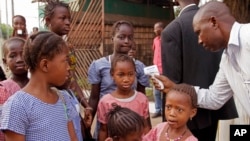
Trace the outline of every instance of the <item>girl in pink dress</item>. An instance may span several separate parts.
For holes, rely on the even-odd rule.
[[[107,123],[108,121],[106,117],[107,113],[112,109],[112,104],[116,103],[119,106],[128,108],[137,113],[144,118],[145,126],[144,133],[147,133],[150,129],[150,124],[148,104],[148,100],[144,93],[138,92],[132,88],[132,84],[133,85],[136,78],[136,71],[135,64],[132,58],[127,55],[122,54],[117,56],[112,60],[111,65],[110,75],[112,76],[113,80],[117,86],[116,90],[112,92],[109,94],[104,95],[100,100],[97,111],[97,118],[98,120],[101,124],[99,131],[98,140],[100,141],[104,141],[108,136],[107,127]]]
[[[143,141],[198,141],[198,139],[192,135],[191,131],[188,128],[186,124],[188,120],[192,120],[192,118],[196,115],[197,109],[197,96],[195,90],[192,86],[185,84],[177,84],[166,96],[165,110],[165,114],[167,121],[159,124],[154,127],[149,133],[144,136]]]

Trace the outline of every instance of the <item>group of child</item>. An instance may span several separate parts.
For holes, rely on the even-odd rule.
[[[184,84],[176,85],[167,95],[165,115],[168,120],[166,123],[161,123],[152,129],[149,114],[148,100],[145,94],[145,87],[149,86],[149,77],[143,74],[144,63],[137,63],[135,59],[128,56],[129,51],[135,47],[133,26],[130,22],[124,21],[119,21],[115,23],[113,27],[112,38],[114,49],[113,54],[94,61],[90,66],[88,76],[89,81],[92,86],[90,99],[88,104],[83,96],[79,91],[79,87],[75,81],[74,66],[76,62],[72,62],[72,48],[63,40],[62,36],[67,34],[70,29],[70,10],[67,4],[59,1],[50,1],[45,7],[45,21],[46,25],[50,31],[41,31],[30,36],[23,35],[18,37],[14,35],[3,44],[3,62],[7,70],[11,71],[11,76],[6,80],[0,82],[0,99],[1,109],[0,128],[2,132],[0,140],[12,141],[13,140],[24,141],[39,140],[43,141],[47,140],[52,141],[70,141],[83,140],[85,127],[90,127],[93,121],[93,118],[97,112],[96,138],[101,141],[139,141],[143,140],[148,141],[159,141],[163,140],[172,141],[195,141],[197,140],[186,126],[186,122],[194,117],[196,113],[197,104],[197,100],[194,88]],[[17,26],[13,31],[17,33],[26,33],[26,26]],[[19,18],[22,16],[14,16],[13,22],[26,24],[25,18]],[[79,102],[85,109],[85,115],[83,119],[80,114]],[[31,75],[28,79],[28,71]]]

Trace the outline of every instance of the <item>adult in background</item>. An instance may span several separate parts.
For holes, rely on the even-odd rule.
[[[154,24],[154,31],[156,36],[153,41],[153,48],[152,48],[154,53],[153,58],[153,64],[156,65],[161,75],[162,73],[162,66],[161,49],[161,33],[164,28],[164,24],[162,22],[158,22]],[[162,115],[162,105],[161,92],[158,90],[154,88],[153,87],[153,92],[155,103],[155,112],[152,116],[152,118],[154,118],[158,117]]]
[[[186,83],[192,85],[198,86],[202,88],[208,88],[210,84],[212,84],[219,67],[219,63],[221,58],[222,50],[218,52],[214,53],[205,50],[202,46],[198,44],[198,36],[194,33],[192,24],[194,15],[195,15],[199,8],[198,7],[194,0],[176,0],[179,4],[182,10],[180,12],[179,16],[173,21],[163,30],[161,38],[162,38],[162,56],[163,74],[171,80],[176,83]],[[193,119],[188,122],[188,126],[191,131],[199,140],[204,141],[211,141],[215,140],[218,120],[221,119],[231,119],[237,117],[237,113],[235,105],[232,98],[228,103],[219,110],[215,111],[198,108],[197,115]]]

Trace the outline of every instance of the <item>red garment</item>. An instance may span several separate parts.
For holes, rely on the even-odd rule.
[[[8,80],[1,81],[0,84],[0,115],[2,112],[2,106],[7,99],[17,91],[21,89],[19,85],[11,79],[6,79]],[[2,132],[0,130],[0,141],[4,141],[4,136]]]
[[[153,57],[153,64],[157,66],[160,73],[161,75],[162,73],[162,66],[161,51],[161,40],[160,36],[158,36],[154,38],[153,45],[154,56]]]

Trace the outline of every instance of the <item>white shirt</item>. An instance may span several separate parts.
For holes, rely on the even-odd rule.
[[[250,24],[240,24],[235,22],[230,33],[230,37],[228,47],[224,52],[221,59],[220,68],[217,74],[213,84],[207,89],[202,89],[196,88],[198,95],[198,101],[199,107],[204,108],[216,110],[223,106],[233,95],[238,98],[240,103],[250,117],[250,58]],[[235,55],[235,59],[233,59],[234,57]]]

